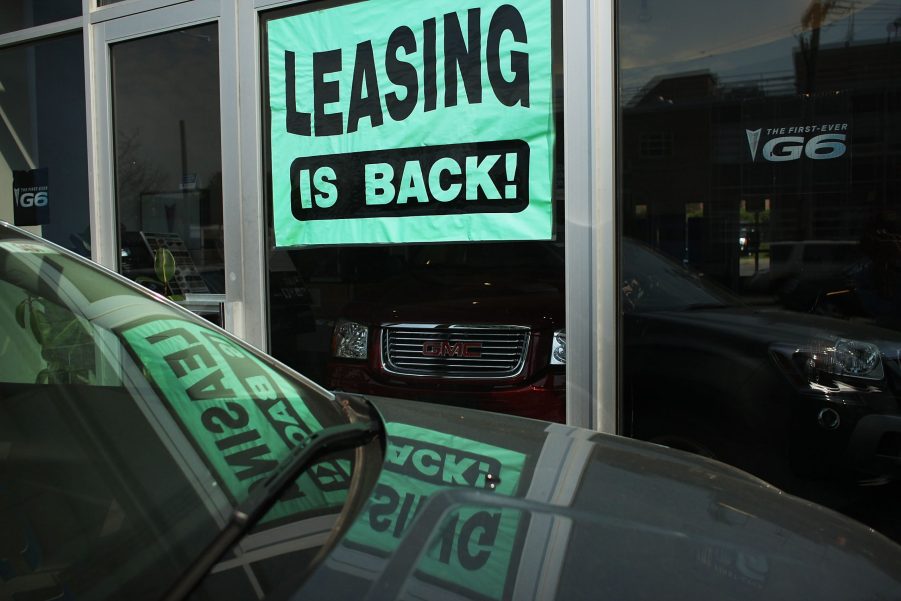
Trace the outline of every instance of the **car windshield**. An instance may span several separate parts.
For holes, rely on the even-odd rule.
[[[314,433],[347,421],[327,393],[177,306],[166,303],[64,251],[0,224],[0,598],[59,599],[158,598],[221,530],[232,510],[272,473],[293,448]],[[204,592],[228,591],[227,599],[259,598],[267,567],[256,561],[278,554],[278,561],[294,561],[302,568],[315,556],[346,500],[352,461],[335,458],[320,462],[297,479],[257,527],[216,568],[204,584]]]
[[[740,301],[727,292],[704,280],[702,276],[694,273],[669,260],[638,242],[624,238],[622,249],[625,256],[623,263],[629,269],[623,273],[622,290],[623,307],[626,312],[641,312],[731,307],[741,305]]]

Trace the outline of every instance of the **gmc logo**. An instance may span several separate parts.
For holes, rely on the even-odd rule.
[[[479,358],[481,355],[481,343],[477,342],[455,342],[443,340],[432,340],[423,342],[422,355],[430,357],[452,357]]]

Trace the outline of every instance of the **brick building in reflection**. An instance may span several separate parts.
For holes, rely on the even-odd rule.
[[[863,240],[874,225],[891,221],[901,205],[901,65],[901,45],[898,41],[821,47],[814,53],[796,48],[793,54],[794,70],[783,75],[729,81],[709,72],[685,73],[652,80],[626,104],[623,113],[623,232],[645,243],[738,291],[741,287],[739,239],[753,229],[766,249],[767,243],[797,240]],[[764,222],[755,227],[753,218]]]

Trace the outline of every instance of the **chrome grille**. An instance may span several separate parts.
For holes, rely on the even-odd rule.
[[[384,368],[389,372],[406,375],[466,378],[503,378],[514,377],[522,371],[529,341],[529,328],[520,326],[471,326],[449,325],[400,324],[384,326],[382,336],[382,351]]]

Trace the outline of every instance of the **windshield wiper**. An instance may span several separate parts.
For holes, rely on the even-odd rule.
[[[308,468],[324,455],[365,445],[381,432],[381,425],[376,417],[343,425],[328,427],[311,435],[304,443],[293,448],[290,454],[263,483],[254,489],[248,498],[233,511],[226,526],[179,578],[164,597],[165,601],[173,601],[186,599],[210,570],[233,545],[250,531],[277,501],[285,490]]]

